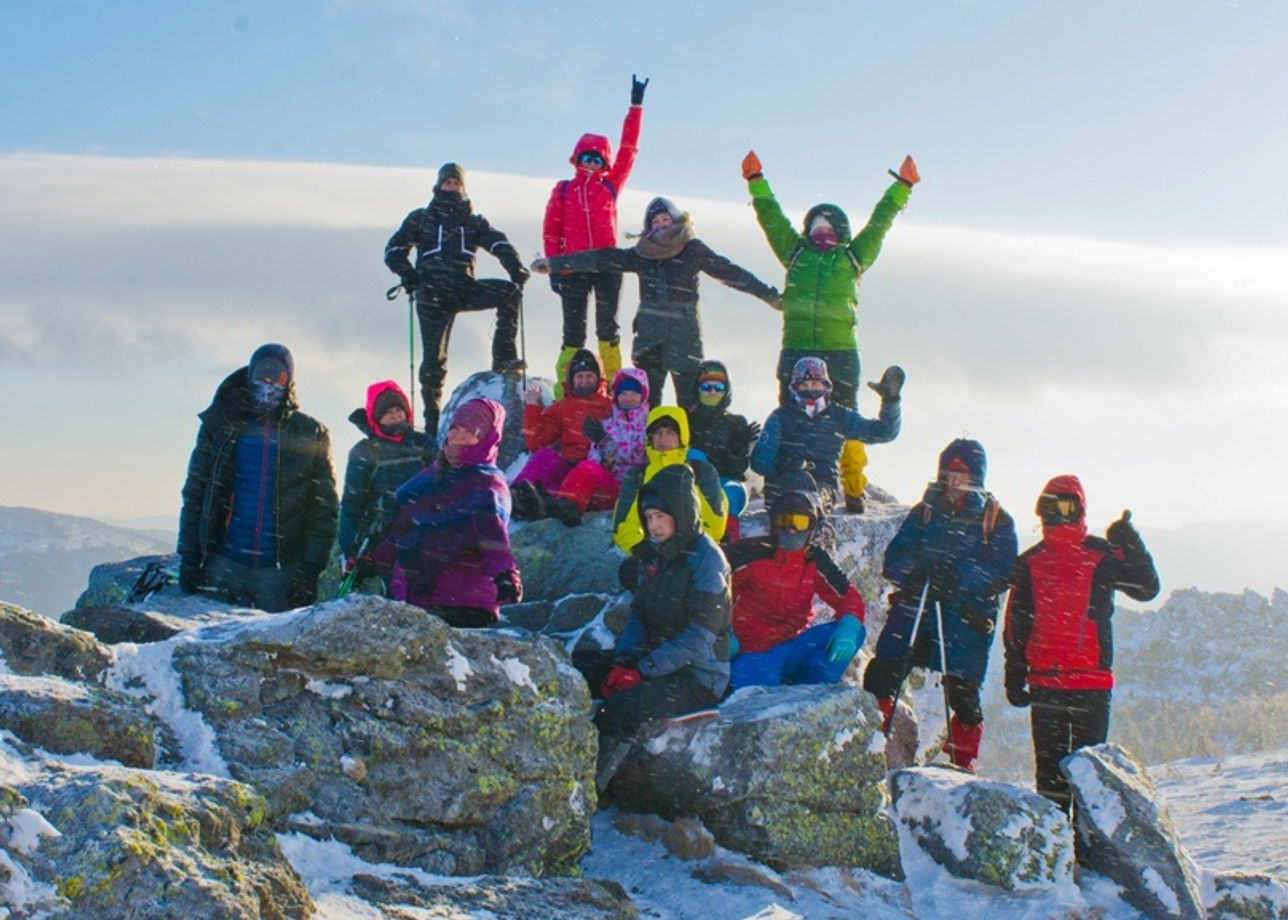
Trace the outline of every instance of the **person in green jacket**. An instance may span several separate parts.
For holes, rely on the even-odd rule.
[[[898,172],[890,171],[896,180],[885,192],[862,231],[852,237],[847,214],[836,204],[822,203],[810,208],[799,231],[791,224],[764,177],[761,162],[753,150],[742,161],[742,173],[748,184],[757,218],[774,253],[787,272],[781,302],[784,324],[777,374],[780,385],[780,404],[791,400],[791,370],[801,357],[822,357],[831,371],[834,402],[855,410],[860,372],[860,360],[855,330],[858,287],[861,277],[877,258],[885,236],[920,177],[911,155],[905,158]],[[863,509],[866,456],[861,442],[847,440],[841,456],[841,477],[848,511],[859,514]]]

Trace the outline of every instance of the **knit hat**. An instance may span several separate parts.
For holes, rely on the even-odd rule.
[[[682,437],[677,420],[673,417],[668,415],[664,415],[657,418],[649,424],[646,430],[646,436],[651,438],[654,433],[663,428],[671,430]]]
[[[613,392],[615,396],[623,392],[636,392],[643,395],[644,390],[639,380],[630,375],[622,375],[617,378]]]
[[[256,349],[248,364],[249,377],[251,381],[265,380],[270,379],[282,386],[288,385],[293,378],[293,358],[289,350],[283,345],[275,343],[267,343]]]
[[[707,381],[717,381],[723,383],[728,384],[728,376],[727,372],[715,367],[705,367],[699,374],[697,381],[699,385]]]
[[[397,407],[402,409],[405,413],[410,414],[410,408],[408,402],[402,393],[387,388],[376,399],[373,406],[373,418],[378,422],[389,409]]]
[[[472,399],[461,405],[453,414],[449,423],[449,428],[461,428],[472,433],[476,437],[483,439],[488,433],[492,431],[495,423],[494,414],[487,401],[479,399]]]
[[[449,178],[458,180],[464,189],[465,183],[465,170],[459,165],[453,162],[449,162],[442,165],[439,170],[437,176],[437,180],[434,189],[436,191],[440,188],[443,182]]]
[[[791,389],[796,389],[801,383],[814,380],[823,382],[829,391],[833,387],[829,376],[826,362],[821,358],[814,356],[807,356],[799,359],[793,367],[791,382]]]

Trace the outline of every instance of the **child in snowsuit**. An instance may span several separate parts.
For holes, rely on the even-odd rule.
[[[206,590],[235,602],[274,612],[315,603],[318,578],[329,557],[336,530],[337,502],[328,428],[299,410],[293,375],[293,358],[286,346],[272,343],[258,347],[247,365],[232,373],[219,385],[210,406],[199,414],[201,423],[184,482],[177,550],[180,559],[179,584],[184,594]]]
[[[398,513],[386,540],[372,553],[378,571],[390,585],[391,597],[421,607],[456,627],[485,627],[497,622],[500,604],[519,602],[522,596],[520,576],[509,542],[510,493],[503,475],[495,465],[505,416],[504,407],[490,399],[471,399],[455,409],[439,459],[397,490]]]
[[[548,258],[617,244],[617,198],[629,176],[637,154],[642,116],[642,103],[648,80],[639,81],[633,74],[630,105],[623,126],[616,159],[612,156],[611,144],[606,136],[588,133],[579,139],[569,160],[575,169],[573,178],[560,181],[553,190],[547,205],[543,224],[544,254]],[[565,365],[586,342],[588,302],[593,289],[596,303],[595,321],[599,352],[605,372],[611,379],[622,366],[617,316],[621,274],[605,270],[573,275],[553,274],[550,287],[560,296],[563,315],[563,338],[554,379],[563,381]]]
[[[730,623],[729,565],[713,540],[701,530],[692,471],[678,463],[661,470],[639,491],[638,505],[648,530],[648,538],[636,546],[622,566],[621,579],[633,592],[630,618],[615,648],[612,668],[599,688],[605,702],[594,718],[600,733],[600,759],[596,785],[602,790],[629,748],[633,736],[646,721],[716,705],[729,682]]]
[[[646,373],[636,368],[626,368],[618,372],[611,385],[612,413],[603,421],[588,415],[582,428],[592,444],[588,457],[576,465],[565,478],[556,495],[546,502],[546,514],[570,527],[579,525],[584,512],[612,509],[621,490],[622,479],[645,466],[647,459],[645,451],[649,385]]]
[[[1156,567],[1127,511],[1108,527],[1105,540],[1087,534],[1085,493],[1077,476],[1061,475],[1050,480],[1039,497],[1036,511],[1042,522],[1043,540],[1020,556],[1014,569],[1005,630],[1005,684],[1008,701],[1017,708],[1030,705],[1037,792],[1071,812],[1070,786],[1058,767],[1061,760],[1076,749],[1107,741],[1112,689],[1112,638],[1113,592],[1122,591],[1138,602],[1155,598],[1160,588]]]
[[[911,188],[920,178],[911,156],[906,158],[891,185],[858,235],[851,238],[849,220],[843,209],[833,204],[817,204],[806,214],[802,231],[797,231],[785,215],[763,174],[761,162],[754,152],[747,153],[742,165],[758,220],[775,255],[787,272],[782,299],[783,335],[777,373],[780,384],[780,404],[789,402],[792,370],[797,360],[806,355],[820,356],[830,367],[835,383],[834,401],[849,409],[857,408],[860,361],[856,333],[857,289],[862,276],[876,260],[886,233],[909,199]],[[861,442],[848,442],[842,456],[842,481],[849,511],[862,511],[866,458]]]
[[[637,500],[643,486],[663,469],[672,465],[689,466],[694,477],[701,525],[704,532],[718,543],[726,531],[728,505],[715,468],[704,459],[690,456],[688,417],[683,409],[671,406],[661,406],[650,410],[646,432],[647,465],[641,470],[632,471],[623,482],[613,515],[614,541],[618,547],[628,553],[646,537],[643,519],[640,515]]]
[[[941,656],[946,659],[947,671],[943,674],[951,715],[946,751],[954,764],[970,771],[978,754],[983,729],[980,697],[1001,596],[1018,552],[1014,521],[984,489],[986,459],[983,447],[974,440],[956,439],[939,456],[938,477],[910,511],[885,551],[883,575],[893,586],[888,617],[864,676],[864,687],[876,697],[888,728],[900,687],[914,665],[942,672]]]
[[[441,166],[429,205],[411,212],[386,244],[384,260],[388,268],[400,277],[403,286],[415,301],[425,354],[419,372],[426,432],[437,438],[441,396],[447,369],[447,349],[457,313],[496,309],[497,322],[492,344],[493,371],[514,372],[520,370],[516,342],[523,287],[530,276],[504,233],[492,227],[483,216],[475,213],[465,191],[465,171],[454,162]],[[475,278],[475,251],[481,247],[498,259],[509,275],[510,281]],[[418,251],[414,268],[409,258],[411,248]]]
[[[546,501],[555,493],[574,466],[587,458],[593,443],[584,431],[586,419],[604,420],[610,413],[613,405],[606,393],[599,357],[589,349],[579,349],[565,368],[564,395],[547,407],[540,406],[541,388],[533,384],[525,394],[523,431],[526,447],[532,454],[513,483],[516,520],[535,520],[546,516]]]
[[[698,309],[698,274],[705,273],[732,288],[774,304],[778,298],[778,291],[712,250],[695,236],[691,218],[666,198],[654,198],[646,207],[643,232],[632,249],[602,248],[537,261],[533,266],[535,271],[568,272],[635,272],[639,277],[640,303],[633,325],[632,363],[648,372],[652,406],[660,405],[666,376],[670,373],[677,404],[684,404],[691,395],[702,359],[701,324]]]
[[[752,448],[760,434],[760,424],[748,421],[744,416],[729,412],[732,395],[731,381],[726,366],[718,361],[706,360],[699,367],[695,388],[689,396],[687,409],[691,430],[693,452],[702,456],[715,466],[729,503],[729,540],[737,540],[738,519],[746,506],[748,497],[744,482]]]
[[[735,542],[724,549],[733,572],[733,627],[739,649],[732,662],[731,685],[734,690],[750,685],[837,683],[864,642],[864,600],[826,550],[811,541],[822,517],[815,485],[807,472],[794,473],[769,509],[770,535]],[[815,595],[836,612],[832,620],[811,625]]]
[[[901,390],[905,374],[896,365],[886,369],[879,383],[868,383],[881,397],[881,408],[877,420],[866,419],[854,410],[832,401],[833,386],[826,363],[816,356],[797,360],[792,372],[791,399],[774,410],[767,420],[751,455],[751,468],[766,477],[765,491],[767,500],[772,500],[780,478],[792,470],[809,469],[822,491],[825,511],[830,511],[840,491],[838,472],[843,442],[885,443],[897,437],[901,424]]]

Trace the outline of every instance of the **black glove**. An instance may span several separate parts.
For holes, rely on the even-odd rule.
[[[522,291],[532,274],[520,264],[510,273],[511,281]]]
[[[1124,510],[1121,518],[1110,524],[1106,532],[1106,539],[1112,544],[1125,548],[1134,548],[1140,546],[1142,541],[1139,533],[1130,522],[1131,516],[1130,510]]]
[[[926,578],[930,585],[928,597],[937,601],[946,601],[956,592],[959,582],[959,576],[955,567],[951,562],[940,561],[933,564],[930,568]]]
[[[400,274],[401,284],[408,293],[415,293],[419,286],[419,273],[414,270],[408,270]]]
[[[634,592],[638,585],[640,570],[640,561],[633,556],[629,556],[619,565],[619,582],[624,590]]]
[[[552,272],[549,279],[550,286],[552,291],[557,294],[561,294],[562,282],[562,275]]]
[[[499,604],[508,604],[517,603],[522,599],[523,593],[521,580],[519,571],[513,569],[496,574],[493,579],[497,592],[497,599]]]
[[[631,105],[642,105],[645,90],[649,82],[649,78],[645,78],[642,82],[638,80],[634,73],[632,76]]]
[[[593,444],[599,444],[606,436],[606,432],[602,420],[595,418],[591,416],[587,416],[583,422],[583,433]]]
[[[760,425],[757,421],[752,421],[747,424],[746,431],[746,442],[749,449],[752,446],[757,442],[762,430]]]
[[[300,563],[294,569],[287,595],[288,604],[293,608],[311,605],[316,602],[318,593],[317,586],[318,578],[321,572],[321,567],[311,563]]]
[[[346,573],[352,573],[357,582],[377,574],[377,567],[372,555],[364,554],[355,557],[351,557],[346,560]]]
[[[905,373],[902,368],[896,365],[892,365],[885,370],[879,382],[869,382],[868,386],[880,395],[883,402],[898,400],[906,378]]]
[[[1008,702],[1013,706],[1022,708],[1030,704],[1031,698],[1027,683],[1027,669],[1022,667],[1007,667],[1005,673],[1005,691]]]
[[[193,594],[199,592],[200,582],[200,567],[194,559],[181,558],[179,568],[179,586],[181,591],[186,594]]]

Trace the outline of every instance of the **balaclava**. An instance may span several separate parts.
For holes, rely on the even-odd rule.
[[[278,410],[284,405],[293,375],[293,357],[285,346],[273,342],[259,347],[252,356],[248,365],[249,388],[252,405],[260,414],[267,414]]]

